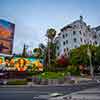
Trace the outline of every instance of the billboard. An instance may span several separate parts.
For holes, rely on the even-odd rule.
[[[5,54],[12,54],[13,44],[14,34],[15,24],[12,23],[4,20],[0,19],[0,53]]]

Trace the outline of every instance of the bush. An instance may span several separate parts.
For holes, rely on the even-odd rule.
[[[6,83],[9,85],[26,85],[27,83],[26,79],[23,80],[19,79],[21,80],[16,79],[14,80],[10,80]]]
[[[69,65],[69,61],[68,57],[67,57],[64,55],[62,55],[58,60],[57,58],[56,65],[58,67],[65,67]]]
[[[65,71],[65,75],[66,73],[68,76],[69,72],[71,75],[80,75],[80,72],[78,66],[70,65],[69,65]]]
[[[28,76],[33,76],[34,72],[30,71],[29,73],[28,71]]]

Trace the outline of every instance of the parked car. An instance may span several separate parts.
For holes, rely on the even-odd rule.
[[[50,93],[52,94],[45,95],[41,95],[33,97],[33,100],[59,100],[54,98],[61,97],[65,94],[59,93]],[[58,99],[61,100],[63,99]]]
[[[0,80],[0,85],[4,85],[3,80]]]
[[[0,80],[0,85],[6,85],[7,83],[7,81],[5,80]]]

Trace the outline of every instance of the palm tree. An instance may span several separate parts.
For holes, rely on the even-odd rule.
[[[48,51],[47,55],[48,54],[47,56],[48,60],[48,64],[47,64],[50,69],[51,63],[51,58],[52,58],[54,54],[53,53],[54,48],[53,44],[54,42],[54,38],[56,34],[56,30],[52,28],[51,28],[47,30],[47,34],[46,35],[48,39],[48,46],[47,53]]]
[[[47,34],[45,35],[49,38],[47,39],[50,39],[52,43],[53,41],[53,40],[56,34],[56,30],[52,28],[51,28],[47,30]]]
[[[44,44],[40,43],[39,45],[39,49],[40,47],[42,50],[46,50],[44,49],[46,48]]]
[[[39,47],[41,50],[42,59],[43,57],[45,61],[46,57],[46,53],[47,49],[45,45],[41,43],[40,42]]]
[[[39,49],[40,47],[42,52],[43,61],[45,68],[47,65],[47,61],[48,63],[47,58],[47,48],[44,44],[40,43],[39,45]]]

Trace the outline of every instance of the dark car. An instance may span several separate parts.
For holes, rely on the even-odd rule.
[[[2,80],[0,80],[0,85],[4,85],[4,81]]]
[[[0,81],[0,85],[6,85],[7,83],[7,81],[2,79]]]

